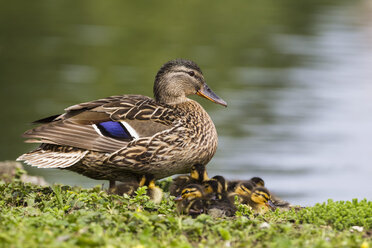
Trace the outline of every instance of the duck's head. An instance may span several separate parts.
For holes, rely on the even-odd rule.
[[[223,189],[222,188],[218,181],[211,179],[213,180],[208,180],[203,183],[205,193],[208,194],[214,193],[217,194],[221,194]]]
[[[257,187],[264,187],[265,185],[265,183],[263,179],[259,177],[252,177],[250,180],[254,183],[255,183]]]
[[[174,199],[176,200],[174,201],[191,200],[192,200],[196,198],[200,198],[204,196],[204,192],[202,187],[199,185],[195,184],[191,184],[187,186],[182,190],[181,195]]]
[[[195,94],[204,97],[213,102],[225,106],[227,106],[226,102],[216,95],[208,86],[200,69],[197,64],[189,60],[181,59],[177,59],[168,62],[163,65],[158,72],[155,78],[154,89],[154,96],[156,101],[167,104],[177,104],[182,103],[188,100],[187,96]]]
[[[257,187],[253,189],[253,190],[250,197],[251,201],[260,206],[267,209],[272,209],[273,211],[276,207],[271,200],[271,195],[269,191],[264,187]]]
[[[236,187],[234,191],[234,193],[235,193],[240,196],[245,197],[249,197],[251,195],[253,187],[251,184],[247,183],[239,183]]]
[[[217,181],[222,188],[222,191],[227,191],[228,185],[226,180],[223,176],[217,175],[213,177],[212,178],[212,179]]]
[[[200,164],[196,164],[191,167],[190,177],[193,179],[201,182],[209,179],[208,176],[205,166],[205,165]]]

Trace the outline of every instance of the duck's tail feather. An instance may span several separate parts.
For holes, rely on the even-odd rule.
[[[35,167],[42,168],[65,168],[73,165],[80,161],[89,151],[86,151],[78,149],[71,150],[67,152],[54,151],[50,150],[46,150],[41,147],[35,150],[24,154],[17,158],[17,161],[23,161],[27,164]]]

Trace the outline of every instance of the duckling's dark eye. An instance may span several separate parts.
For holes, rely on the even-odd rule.
[[[194,71],[188,71],[187,73],[191,76],[194,77],[192,76],[196,76],[195,75]]]

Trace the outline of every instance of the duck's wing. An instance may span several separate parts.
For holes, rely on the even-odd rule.
[[[151,99],[149,98],[144,96],[138,95],[118,95],[116,96],[112,96],[105,98],[83,103],[77,104],[69,107],[65,109],[65,113],[51,116],[41,119],[34,121],[33,124],[43,124],[67,119],[77,115],[85,111],[91,110],[97,107],[105,105],[110,103],[115,102],[122,100],[126,100],[127,98],[131,98],[139,100],[146,98]]]
[[[57,145],[68,146],[95,151],[112,153],[126,146],[130,141],[145,137],[150,137],[159,132],[169,129],[173,120],[169,117],[171,109],[157,103],[152,99],[148,97],[139,95],[124,95],[120,96],[114,96],[90,102],[78,104],[65,109],[65,114],[53,116],[34,122],[43,124],[25,132],[23,136],[29,139],[25,142],[56,144]]]

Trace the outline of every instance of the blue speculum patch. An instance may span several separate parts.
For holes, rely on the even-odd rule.
[[[104,122],[97,124],[96,125],[100,131],[101,131],[102,135],[114,138],[125,139],[132,139],[132,137],[129,132],[122,123],[113,121],[106,121],[108,122]]]

